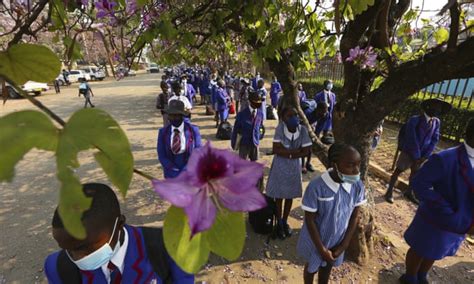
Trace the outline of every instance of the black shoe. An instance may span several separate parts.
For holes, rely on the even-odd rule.
[[[384,197],[385,199],[388,203],[392,204],[394,203],[393,194],[391,193],[386,193]]]
[[[284,231],[286,235],[286,237],[291,237],[293,231],[288,224],[284,224]]]
[[[277,226],[277,237],[282,240],[284,240],[287,236],[285,232],[285,229],[283,224],[281,223],[280,222]]]
[[[418,284],[430,284],[430,282],[426,279],[419,279],[418,282]]]
[[[410,201],[417,205],[419,205],[419,202],[412,191],[410,190],[407,191],[402,195]]]
[[[314,167],[310,164],[306,164],[306,169],[310,172],[315,172],[315,171]]]

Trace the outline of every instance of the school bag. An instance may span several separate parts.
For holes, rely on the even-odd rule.
[[[275,120],[276,118],[274,111],[274,108],[270,105],[268,105],[266,111],[266,116],[268,120]]]
[[[255,233],[260,234],[267,235],[273,232],[276,220],[276,204],[274,199],[265,195],[266,203],[267,201],[267,206],[255,211],[249,212],[248,219],[250,224],[252,228]]]
[[[222,140],[229,140],[231,139],[233,127],[232,126],[229,122],[225,121],[219,124],[216,135],[216,138]]]
[[[206,113],[204,114],[209,115],[215,115],[215,111],[213,109],[211,105],[206,105]]]
[[[159,276],[163,283],[172,283],[171,272],[168,261],[168,255],[164,244],[162,228],[141,227],[143,235],[148,258],[152,266],[154,272]],[[82,277],[79,269],[69,258],[64,249],[58,254],[57,265],[57,272],[62,282],[66,284],[82,284]]]

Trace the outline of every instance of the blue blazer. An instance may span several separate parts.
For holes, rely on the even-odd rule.
[[[215,100],[217,105],[217,111],[223,111],[227,109],[228,107],[228,97],[226,92],[223,88],[217,87],[219,88],[216,88],[215,96]]]
[[[405,134],[403,144],[401,147],[402,151],[403,151],[410,155],[412,159],[417,160],[421,158],[426,158],[430,156],[439,140],[440,134],[440,121],[438,118],[434,118],[432,127],[427,121],[424,115],[417,115],[411,117],[408,121],[405,128]]]
[[[177,176],[185,169],[190,156],[195,148],[201,147],[201,137],[198,127],[187,122],[184,122],[184,127],[186,143],[186,149],[184,153],[176,155],[171,151],[171,132],[172,126],[169,125],[159,130],[157,148],[158,157],[163,169],[165,178],[172,178]]]
[[[460,146],[448,149],[433,155],[428,160],[415,175],[410,182],[410,186],[414,191],[420,202],[417,212],[424,220],[445,231],[465,235],[474,222],[474,171],[470,163],[465,146],[460,144]]]
[[[234,126],[231,139],[231,144],[232,148],[235,148],[237,134],[241,134],[241,140],[240,145],[255,146],[259,146],[260,136],[260,129],[263,123],[263,114],[261,108],[257,109],[257,111],[255,119],[252,118],[252,115],[249,107],[247,107],[237,114]]]
[[[122,283],[154,283],[163,283],[159,277],[153,270],[151,263],[149,262],[143,235],[141,229],[130,225],[124,225],[129,237],[129,241],[124,263],[124,270],[122,274]],[[60,252],[58,251],[48,256],[45,261],[44,270],[46,276],[50,284],[59,284],[63,283],[60,278],[57,268],[57,260]],[[83,284],[108,284],[101,268],[91,271],[80,271]],[[169,260],[173,283],[194,283],[194,276],[186,273],[177,266],[170,257]]]
[[[322,131],[328,131],[332,130],[332,120],[333,110],[336,103],[336,95],[332,92],[328,92],[330,93],[326,96],[324,90],[315,95],[315,99],[316,103],[323,103],[328,99],[329,99],[328,103],[329,103],[327,115],[317,121],[316,129],[316,133],[318,134]]]
[[[251,82],[252,86],[253,89],[256,90],[257,90],[258,86],[258,82],[261,78],[262,77],[256,78],[258,77],[254,77]]]

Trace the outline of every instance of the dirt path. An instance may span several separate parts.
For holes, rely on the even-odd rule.
[[[58,199],[58,183],[55,177],[55,163],[53,154],[41,151],[32,151],[17,167],[16,176],[12,183],[0,183],[0,283],[45,283],[42,270],[44,258],[58,248],[51,235],[50,220]],[[127,78],[119,82],[109,81],[91,84],[95,94],[93,101],[97,106],[107,111],[118,121],[129,137],[137,167],[157,177],[162,177],[156,154],[156,136],[162,120],[154,108],[156,95],[159,90],[159,75],[140,75],[135,78]],[[245,249],[240,259],[231,264],[217,257],[212,257],[209,263],[197,276],[197,280],[209,283],[302,283],[302,262],[296,255],[295,248],[303,213],[300,207],[300,200],[295,201],[289,224],[295,229],[295,236],[283,241],[271,241],[269,246],[265,245],[266,237],[254,234],[249,227]],[[370,180],[375,198],[379,240],[376,253],[371,262],[362,267],[348,262],[337,269],[333,275],[333,283],[395,283],[403,268],[403,257],[407,247],[401,236],[411,220],[415,207],[400,199],[392,206],[382,202],[383,185],[375,180]],[[130,224],[143,225],[160,225],[168,204],[159,199],[151,190],[149,183],[140,177],[134,176],[127,198],[121,201],[122,209]],[[473,247],[465,245],[457,256],[440,262],[431,278],[438,283],[469,283],[474,281]],[[76,89],[63,89],[61,95],[49,94],[38,98],[65,119],[83,106],[83,98],[77,98]],[[214,122],[205,113],[201,106],[193,112],[193,123],[199,125],[204,140],[212,140],[214,145],[224,149],[229,147],[229,141],[215,141]],[[82,181],[107,181],[104,175],[93,160],[89,151],[80,155],[81,169],[77,172]],[[270,149],[276,121],[266,121],[267,133],[260,150],[268,175],[272,156],[265,155]],[[17,100],[0,107],[0,116],[18,110],[34,108],[25,100]],[[304,187],[310,179],[319,173],[304,176]],[[320,171],[324,170],[315,159],[312,164]]]

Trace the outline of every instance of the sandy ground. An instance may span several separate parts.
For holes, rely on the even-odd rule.
[[[25,156],[16,169],[16,176],[12,183],[0,183],[0,283],[46,283],[42,270],[44,257],[58,248],[51,235],[51,218],[58,199],[58,183],[55,177],[55,160],[51,153],[34,150]],[[159,91],[159,74],[150,74],[125,79],[121,81],[107,81],[90,84],[96,95],[93,100],[97,107],[104,109],[118,121],[129,137],[135,160],[136,167],[158,178],[163,177],[156,155],[157,130],[163,121],[154,107],[156,95]],[[249,228],[244,252],[238,261],[230,263],[214,255],[197,276],[197,280],[207,283],[302,283],[302,260],[297,257],[295,249],[303,214],[299,198],[294,204],[289,223],[295,230],[295,235],[285,241],[275,240],[266,245],[266,237],[254,234]],[[369,190],[373,190],[377,225],[377,240],[376,251],[371,261],[363,266],[348,261],[335,270],[332,276],[332,283],[395,283],[403,270],[403,260],[407,247],[402,235],[413,215],[415,207],[397,196],[395,206],[384,203],[382,198],[384,183],[371,178]],[[121,199],[122,210],[127,217],[130,224],[141,225],[160,225],[168,204],[157,197],[146,180],[134,175],[126,200]],[[457,255],[437,263],[431,278],[434,283],[474,283],[474,247],[465,244]],[[83,106],[83,99],[77,97],[76,88],[64,88],[59,96],[50,92],[38,98],[46,105],[65,119]],[[212,140],[214,145],[223,148],[229,148],[229,141],[215,141],[215,125],[211,118],[204,115],[204,109],[200,106],[194,110],[192,121],[200,127],[203,139]],[[80,154],[81,167],[78,174],[83,182],[91,181],[108,182],[104,174],[94,161],[90,151]],[[268,174],[272,156],[264,155],[271,149],[271,140],[276,125],[276,121],[266,121],[267,132],[260,151]],[[34,109],[26,100],[14,100],[0,107],[0,115],[23,109]],[[315,159],[312,163],[320,172],[304,176],[304,186],[324,169]],[[393,158],[380,156],[382,160]]]

